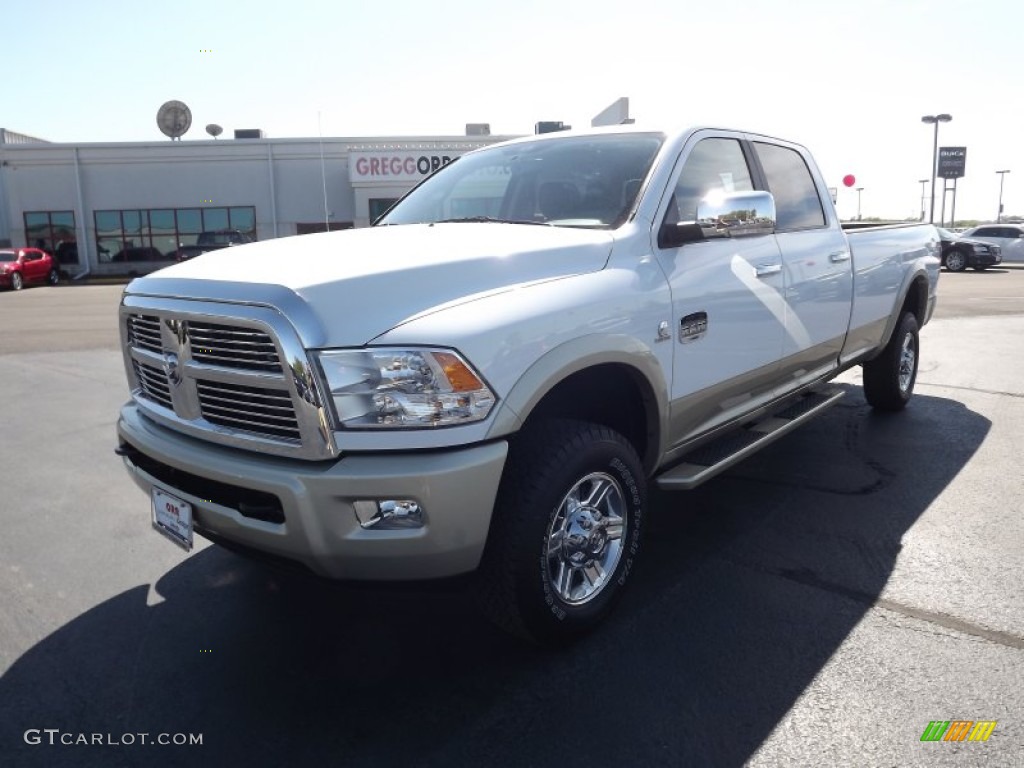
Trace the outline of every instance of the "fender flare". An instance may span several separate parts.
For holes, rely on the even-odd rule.
[[[655,445],[649,445],[648,455],[653,457],[654,462],[665,453],[667,437],[666,421],[668,412],[669,391],[662,365],[651,349],[637,339],[623,335],[589,335],[568,341],[546,352],[529,367],[502,400],[487,435],[488,439],[502,437],[518,431],[547,394],[572,375],[600,365],[614,364],[624,366],[634,371],[639,385],[646,387],[657,409]]]

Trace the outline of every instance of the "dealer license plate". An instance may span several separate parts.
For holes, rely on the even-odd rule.
[[[193,543],[193,523],[192,508],[190,504],[157,488],[152,488],[153,526],[158,530],[187,551],[191,550]]]

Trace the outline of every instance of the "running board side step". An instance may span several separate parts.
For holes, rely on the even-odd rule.
[[[779,411],[715,441],[687,455],[682,463],[668,470],[656,478],[657,486],[663,490],[689,490],[716,476],[829,408],[845,395],[845,391],[837,389],[831,389],[807,394]]]

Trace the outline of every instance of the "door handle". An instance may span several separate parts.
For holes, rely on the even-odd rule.
[[[782,265],[777,263],[775,264],[767,264],[757,265],[755,269],[756,271],[756,276],[763,277],[781,273],[782,269]]]
[[[830,261],[834,263],[838,263],[850,260],[850,253],[847,251],[837,251],[830,254],[829,257]]]

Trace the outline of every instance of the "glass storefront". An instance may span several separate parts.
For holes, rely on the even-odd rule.
[[[398,198],[370,198],[368,202],[369,204],[369,219],[371,223],[375,221],[381,216],[396,202]]]
[[[99,263],[114,263],[134,261],[174,261],[181,246],[195,245],[201,232],[236,230],[256,241],[256,219],[254,206],[237,206],[233,207],[119,210],[103,210],[94,212]]]
[[[26,244],[29,247],[41,248],[54,256],[61,265],[73,265],[78,263],[78,258],[74,211],[37,211],[24,213]]]

